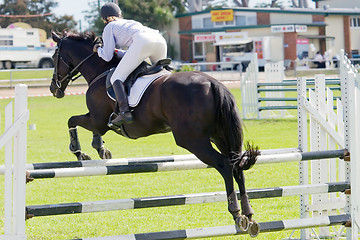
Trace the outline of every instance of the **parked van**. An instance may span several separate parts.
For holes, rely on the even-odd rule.
[[[35,28],[24,29],[22,28],[8,28],[4,29],[0,29],[0,69],[4,68],[7,69],[18,67],[53,68],[53,62],[52,57],[54,50],[52,49],[48,49],[41,45],[39,33],[39,30]]]
[[[281,37],[268,36],[270,37],[264,37],[252,38],[244,39],[238,42],[234,41],[230,43],[218,44],[219,48],[219,54],[221,62],[237,62],[239,63],[225,64],[221,64],[221,68],[230,68],[235,70],[246,69],[252,58],[253,53],[256,52],[258,57],[258,62],[259,68],[264,67],[266,62],[276,62],[284,60],[283,41]]]

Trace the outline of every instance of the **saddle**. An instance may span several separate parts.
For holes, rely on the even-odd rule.
[[[170,59],[164,59],[159,61],[155,64],[151,66],[148,63],[144,62],[131,73],[125,82],[125,89],[128,96],[129,103],[129,107],[135,107],[139,103],[142,96],[150,84],[155,80],[161,76],[170,74],[170,71],[173,69],[169,65],[171,61]],[[108,96],[115,101],[115,94],[112,86],[110,82],[110,78],[115,70],[115,67],[107,72],[106,83],[106,87]],[[117,127],[114,125],[109,126],[116,132],[121,134],[126,137],[130,138],[126,132],[123,126]],[[110,123],[114,113],[109,116],[109,123]],[[114,108],[118,110],[118,107]]]
[[[148,63],[144,61],[131,73],[125,81],[124,84],[127,95],[129,96],[131,87],[132,87],[137,79],[143,76],[148,75],[152,75],[160,72],[163,70],[171,71],[174,69],[170,66],[171,62],[171,59],[167,58],[165,59],[159,60],[158,62],[153,65],[151,65]],[[112,69],[111,69],[107,76],[106,83],[106,88],[108,92],[112,87],[111,82],[110,84],[110,79],[115,69],[116,68]]]

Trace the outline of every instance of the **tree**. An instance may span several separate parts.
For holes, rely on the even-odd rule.
[[[85,11],[86,14],[85,17],[89,23],[90,27],[89,28],[93,31],[94,31],[96,35],[100,36],[102,32],[105,25],[100,15],[100,9],[97,3],[93,2],[90,2],[89,5],[90,9],[89,11]]]
[[[235,6],[242,7],[248,7],[249,5],[249,0],[240,0],[242,1],[237,0],[233,0],[233,2],[237,5]]]
[[[57,3],[52,0],[4,0],[4,4],[0,5],[0,15],[6,15],[6,17],[0,17],[0,26],[4,28],[12,23],[21,21],[29,24],[35,28],[40,28],[45,30],[49,36],[53,29],[60,30],[60,31],[66,28],[73,28],[77,25],[72,16],[66,16],[58,17],[52,14],[52,9],[56,7]],[[22,15],[18,17],[18,15]]]
[[[174,15],[178,14],[182,14],[186,13],[186,7],[185,9],[186,0],[170,0],[170,4],[171,4],[172,11],[174,14]]]
[[[308,8],[308,1],[306,0],[292,0],[292,3],[293,7],[298,8]]]
[[[140,22],[145,25],[156,29],[163,30],[166,25],[170,24],[173,19],[173,6],[171,5],[171,1],[165,0],[149,0],[145,1],[141,0],[118,0],[119,4],[122,10],[124,18],[133,19]]]
[[[277,7],[281,7],[283,5],[280,3],[276,1],[278,0],[272,0],[271,3],[259,3],[255,5],[255,7],[259,7],[264,8],[269,7],[273,8]]]

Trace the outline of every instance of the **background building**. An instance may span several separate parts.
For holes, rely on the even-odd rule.
[[[325,4],[329,1],[320,2],[323,6],[317,9],[295,8],[222,8],[189,13],[177,16],[172,29],[168,33],[178,39],[171,42],[178,52],[178,56],[181,61],[198,61],[202,62],[223,61],[229,61],[228,56],[240,55],[241,51],[248,51],[257,52],[260,61],[275,61],[281,59],[289,66],[297,59],[307,58],[312,59],[318,51],[330,58],[336,57],[342,48],[350,55],[359,52],[360,48],[360,9],[354,8],[330,8]],[[228,53],[233,50],[233,55]]]

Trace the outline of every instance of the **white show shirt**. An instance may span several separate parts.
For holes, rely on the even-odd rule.
[[[98,56],[106,61],[110,61],[114,55],[114,49],[122,47],[128,47],[127,52],[121,51],[116,53],[122,56],[122,58],[111,77],[110,81],[112,84],[117,80],[124,82],[131,72],[143,61],[148,57],[153,64],[162,59],[166,58],[167,54],[167,43],[159,31],[149,28],[134,20],[128,20],[120,18],[120,19],[110,22],[105,27],[103,33],[103,47],[99,47],[97,50]]]
[[[137,32],[150,30],[150,28],[144,26],[140,23],[136,21],[119,18],[118,20],[110,22],[106,25],[103,31],[102,37],[104,42],[103,47],[98,47],[98,55],[106,61],[110,61],[113,57],[115,48],[125,47],[129,47],[131,45],[134,36]]]

